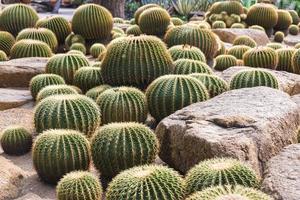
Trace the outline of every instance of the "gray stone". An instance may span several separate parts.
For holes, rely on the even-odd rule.
[[[205,102],[196,103],[182,109],[167,117],[160,122],[155,131],[161,145],[160,159],[181,172],[185,172],[199,162],[203,160],[215,157],[233,157],[246,162],[251,165],[256,172],[261,175],[265,167],[266,162],[275,155],[284,147],[290,144],[297,142],[297,132],[300,121],[300,114],[297,106],[287,94],[278,90],[266,87],[257,87],[229,91],[222,94]]]
[[[300,200],[300,144],[294,144],[288,146],[282,150],[279,154],[271,159],[267,164],[265,173],[265,177],[262,184],[262,189],[267,193],[273,196],[275,200]]]
[[[29,91],[23,88],[18,89],[6,88],[0,88],[0,110],[3,110],[18,107],[23,105],[31,101],[32,99],[32,97]]]
[[[283,44],[287,44],[286,45],[294,47],[297,43],[300,43],[300,35],[289,35],[291,34],[288,35],[285,37],[283,42],[285,43]]]

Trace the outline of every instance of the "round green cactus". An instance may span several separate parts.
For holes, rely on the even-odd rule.
[[[300,74],[300,49],[297,49],[293,55],[292,58],[292,62],[294,69],[294,73],[299,74]]]
[[[75,95],[57,95],[48,97],[39,102],[35,109],[34,116],[34,122],[36,130],[39,133],[43,132],[44,130],[60,128],[65,129],[72,129],[77,130],[81,132],[90,137],[99,126],[101,121],[100,116],[100,111],[96,103],[89,98],[82,95],[77,94]]]
[[[263,3],[257,3],[253,5],[252,5],[249,10],[248,12],[246,21],[248,25],[257,25],[261,26],[266,29],[270,29],[274,27],[277,23],[278,19],[278,15],[276,10],[272,5]]]
[[[169,115],[182,108],[194,103],[207,100],[209,97],[208,91],[202,83],[195,78],[191,77],[187,75],[165,75],[153,81],[149,86],[146,91],[146,95],[150,113],[155,119],[159,121],[165,117]]]
[[[244,64],[247,66],[258,68],[263,68],[276,69],[276,68],[278,61],[278,56],[275,50],[271,48],[267,47],[261,47],[257,48],[251,49],[244,54],[243,57]]]
[[[70,50],[76,50],[81,52],[85,55],[87,52],[85,45],[84,45],[81,43],[75,43],[71,45]]]
[[[134,15],[134,21],[137,25],[139,22],[139,18],[143,11],[147,10],[147,9],[155,7],[159,8],[160,6],[156,4],[146,4],[146,5],[139,7],[136,11]]]
[[[218,50],[219,45],[218,44],[217,37],[211,30],[207,29],[200,28],[200,27],[196,25],[195,25],[188,24],[184,25],[172,28],[166,32],[165,39],[164,39],[168,46],[170,47],[175,45],[186,44],[200,48],[201,51],[205,54],[206,58],[211,59],[212,59],[217,52]]]
[[[294,10],[288,10],[288,11],[290,14],[292,18],[292,24],[298,25],[300,21],[300,19],[298,13]]]
[[[293,48],[283,48],[276,50],[276,51],[278,55],[278,64],[276,70],[283,71],[292,72],[290,73],[295,73],[295,72],[292,61],[292,57],[294,53],[296,50]]]
[[[105,84],[103,85],[102,85],[95,87],[91,89],[86,92],[86,96],[94,100],[95,101],[97,100],[98,96],[106,90],[111,88],[112,87],[106,84]]]
[[[88,170],[90,163],[90,146],[88,140],[79,132],[73,130],[59,129],[54,129],[43,132],[44,133],[39,136],[36,139],[33,146],[32,154],[33,164],[40,178],[44,181],[51,184],[56,184],[63,176],[69,172],[76,170]]]
[[[290,34],[293,35],[298,35],[299,33],[299,27],[298,26],[293,24],[294,25],[290,25],[288,29]]]
[[[214,69],[218,71],[222,71],[228,69],[229,67],[236,66],[237,64],[237,58],[231,55],[220,55],[215,58]]]
[[[51,57],[52,55],[52,51],[50,47],[44,42],[36,40],[25,39],[17,42],[12,46],[10,53],[10,58],[13,59],[28,57]]]
[[[168,50],[172,57],[174,61],[178,60],[179,59],[190,59],[200,61],[206,63],[206,58],[202,51],[199,48],[188,45],[177,45],[172,47]]]
[[[233,45],[230,49],[229,47],[227,54],[231,55],[237,58],[238,59],[243,59],[243,57],[244,53],[251,49],[251,47],[243,45],[238,45],[234,46]]]
[[[35,25],[36,28],[40,28],[42,25],[46,23],[48,18],[39,18]]]
[[[283,32],[279,31],[277,31],[274,35],[274,41],[280,43],[283,41],[285,36]]]
[[[22,30],[26,28],[34,27],[39,17],[35,10],[31,7],[24,4],[11,4],[13,5],[6,6],[2,11],[0,17],[0,30],[6,31],[9,32],[15,36]]]
[[[74,171],[67,174],[59,181],[57,186],[56,189],[56,195],[58,200],[77,200],[81,199],[88,200],[98,200],[102,199],[103,191],[101,184],[96,176],[89,172],[85,171]]]
[[[71,44],[79,43],[84,44],[86,43],[84,38],[80,35],[72,33],[68,35],[65,40],[65,45],[67,50],[69,50],[69,48],[73,45]]]
[[[275,50],[280,49],[284,47],[282,44],[276,42],[273,42],[269,43],[265,46],[271,48]]]
[[[191,76],[202,82],[203,84],[207,89],[211,98],[216,96],[230,89],[226,81],[215,75],[199,73],[194,73],[189,75]]]
[[[171,17],[171,22],[174,24],[172,25],[179,26],[184,24],[184,21],[177,17]]]
[[[66,53],[68,54],[72,54],[84,56],[86,55],[82,54],[84,53],[78,50],[71,50]]]
[[[109,185],[107,191],[106,200],[131,200],[138,199],[149,200],[158,199],[179,200],[183,200],[185,197],[185,188],[184,183],[180,175],[175,171],[169,168],[164,166],[152,165],[145,165],[143,166],[135,167],[124,171],[115,177]],[[122,188],[122,190],[119,189]]]
[[[222,29],[226,28],[226,26],[225,22],[221,21],[215,21],[214,23],[213,21],[212,28],[215,29]]]
[[[285,10],[279,10],[281,9],[277,10],[278,18],[277,24],[275,25],[274,29],[277,30],[284,30],[288,29],[288,28],[292,23],[293,21],[291,16],[289,12]]]
[[[15,39],[13,35],[8,32],[2,31],[0,31],[0,50],[4,51],[6,55],[10,55],[10,51],[12,47],[15,43]]]
[[[253,170],[245,164],[236,159],[228,158],[217,158],[203,161],[198,164],[189,170],[186,176],[185,181],[186,181],[187,193],[190,194],[204,189],[212,186],[225,185],[241,185],[247,187],[259,187],[259,181],[257,176]]]
[[[197,192],[187,198],[186,200],[272,200],[273,198],[262,192],[253,188],[244,187],[239,185],[235,186],[229,185],[225,185],[227,186],[219,186],[208,188],[202,191]]]
[[[265,31],[264,27],[257,25],[253,25],[249,27],[249,29],[253,29],[262,31],[266,32]]]
[[[246,28],[244,24],[242,23],[235,23],[233,24],[232,24],[230,28],[234,28],[233,29],[235,28],[238,29],[242,29]]]
[[[90,48],[90,54],[91,54],[93,58],[98,58],[100,54],[104,52],[106,49],[106,48],[103,44],[99,43],[97,43],[93,44]]]
[[[7,128],[3,131],[1,135],[0,142],[2,148],[5,153],[11,155],[21,155],[25,154],[30,151],[32,144],[32,135],[24,128],[20,126],[12,126]]]
[[[96,86],[103,84],[103,80],[101,70],[101,68],[97,67],[83,67],[76,71],[75,75],[74,76],[74,85],[80,88],[84,93],[86,92],[90,89]]]
[[[72,28],[74,33],[77,34],[82,35],[85,39],[92,40],[103,40],[107,39],[110,35],[111,31],[113,27],[113,19],[111,13],[105,8],[99,5],[93,4],[86,4],[77,8],[74,13],[72,20]]]
[[[138,36],[142,34],[142,31],[141,31],[139,26],[137,25],[133,25],[131,26],[126,29],[126,33],[127,35],[131,35]]]
[[[135,88],[131,87],[117,87],[115,88],[107,89],[99,95],[96,101],[99,106],[101,114],[102,114],[101,119],[102,117],[102,123],[105,124],[113,122],[127,122],[132,121],[139,122],[143,123],[146,119],[147,115],[147,107],[146,98],[144,94],[139,90]]]
[[[211,74],[213,73],[209,66],[205,63],[200,61],[189,59],[179,59],[174,62],[175,69],[174,67],[174,73],[177,74],[183,74],[200,73],[204,73]]]
[[[255,39],[254,41],[251,37],[244,35],[243,36],[239,36],[234,39],[233,43],[234,47],[236,45],[243,45],[248,46],[252,48],[256,47],[257,45],[255,41]]]
[[[93,162],[95,167],[103,176],[108,177],[113,177],[123,170],[136,166],[146,164],[151,164],[155,159],[158,153],[158,141],[154,133],[145,125],[133,122],[123,122],[121,123],[111,123],[100,128],[94,135],[91,142],[92,156]]]
[[[90,65],[88,59],[83,56],[79,54],[58,54],[50,58],[46,65],[46,70],[45,68],[46,73],[51,73],[59,75],[63,77],[67,84],[72,84],[74,79],[74,75],[79,68],[88,66]]]
[[[118,17],[114,17],[113,19],[113,23],[122,24],[124,24],[124,19]]]
[[[277,89],[279,86],[278,80],[277,80],[276,76],[269,72],[262,70],[254,69],[256,70],[247,70],[241,71],[234,75],[231,79],[230,84],[230,88],[233,89],[247,88],[260,86],[264,86],[273,88]]]
[[[34,76],[31,80],[29,86],[31,94],[34,99],[36,99],[36,97],[40,90],[47,86],[52,85],[58,85],[65,84],[65,83],[64,79],[60,76],[53,74],[41,74]]]
[[[77,90],[72,87],[73,86],[63,85],[49,85],[40,90],[36,98],[36,99],[38,102],[46,98],[47,97],[56,95],[60,95],[65,94],[65,95],[70,94],[78,94]]]
[[[144,88],[156,78],[165,74],[169,74],[173,70],[172,59],[163,42],[156,37],[152,36],[145,36],[132,36],[116,39],[111,42],[107,47],[107,51],[102,62],[102,71],[105,84],[106,83],[113,86],[120,86],[124,85],[133,86],[140,88]]]
[[[8,58],[5,52],[1,50],[0,51],[0,61],[7,61],[8,59]]]

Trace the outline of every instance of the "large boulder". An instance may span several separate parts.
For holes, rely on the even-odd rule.
[[[3,110],[18,107],[23,105],[31,101],[32,99],[32,97],[29,91],[28,90],[20,89],[4,88],[0,88],[0,110]]]
[[[298,35],[289,35],[291,34],[287,35],[284,39],[284,44],[288,45],[289,46],[293,47],[297,44],[300,43],[300,37],[299,33]]]
[[[262,184],[262,189],[267,193],[273,196],[275,200],[300,200],[300,144],[293,144],[285,148],[276,156],[271,159],[268,163],[266,168],[265,177]]]
[[[48,60],[48,58],[23,58],[19,59],[16,59],[4,62],[0,62],[0,87],[28,87],[30,81],[32,77],[45,71],[45,67]]]
[[[256,41],[256,42],[259,46],[263,46],[270,42],[268,37],[264,31],[252,29],[213,29],[213,32],[217,35],[218,35],[220,39],[224,42],[231,43],[233,43],[234,39],[239,36],[245,35],[250,37]]]
[[[290,144],[297,142],[297,132],[300,121],[300,114],[296,105],[287,94],[278,90],[266,87],[257,87],[229,91],[222,94],[205,102],[196,103],[182,109],[167,117],[160,122],[155,131],[160,142],[161,148],[160,156],[163,161],[181,172],[185,172],[199,162],[203,160],[215,157],[233,157],[248,163],[261,175],[268,160],[279,152],[284,147]]]
[[[269,69],[263,69],[269,71],[275,74],[279,82],[279,89],[291,95],[295,95],[300,93],[300,75],[286,72],[284,71],[277,71]],[[222,72],[217,72],[217,74],[229,83],[231,79],[231,77],[237,73],[242,70],[249,69],[254,69],[249,67],[243,66],[235,66],[227,69]]]

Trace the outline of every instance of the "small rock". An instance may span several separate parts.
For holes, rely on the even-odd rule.
[[[3,110],[18,107],[23,105],[31,101],[32,99],[30,92],[28,90],[4,88],[0,88],[0,110]]]
[[[289,35],[291,34],[287,35],[284,39],[284,43],[289,46],[293,47],[297,44],[300,43],[300,35]]]

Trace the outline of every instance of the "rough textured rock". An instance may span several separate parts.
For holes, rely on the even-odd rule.
[[[0,110],[3,110],[18,107],[23,105],[31,101],[32,99],[30,92],[28,90],[22,89],[3,88],[0,88]]]
[[[25,195],[14,200],[46,200],[44,199],[43,199],[37,195],[32,193],[29,193]]]
[[[262,46],[265,45],[270,42],[265,32],[259,30],[249,29],[214,29],[213,32],[218,35],[220,39],[224,42],[231,43],[233,43],[234,39],[239,36],[244,35],[246,35],[252,38],[256,41],[257,44]]]
[[[300,121],[300,114],[297,106],[286,93],[271,88],[263,87],[255,87],[229,91],[205,102],[202,102],[191,105],[167,117],[161,121],[156,129],[156,133],[159,139],[161,146],[161,151],[160,156],[163,161],[181,172],[185,172],[200,161],[214,157],[233,157],[244,161],[251,165],[259,174],[261,174],[267,161],[279,152],[285,146],[297,142],[297,131]]]
[[[268,69],[264,69],[266,70],[274,73],[278,79],[279,83],[279,89],[291,95],[295,95],[300,93],[300,75],[295,74],[286,72],[284,71],[277,71]],[[230,82],[231,77],[238,72],[242,70],[249,69],[253,69],[253,68],[242,66],[235,66],[227,69],[220,73],[216,73],[220,76],[225,80],[228,82]]]
[[[283,149],[281,153],[274,157],[268,162],[265,174],[265,178],[262,184],[262,187],[265,192],[273,196],[275,200],[299,200],[300,198],[300,144],[293,144],[295,145],[290,145]]]
[[[295,35],[297,36],[293,35],[289,35],[291,34],[287,35],[284,39],[284,44],[289,45],[287,46],[292,46],[292,47],[296,45],[298,43],[300,43],[300,35]]]
[[[22,58],[20,59],[16,59],[4,62],[0,62],[0,87],[28,87],[29,82],[32,77],[36,75],[44,72],[46,64],[48,60],[48,58]]]

